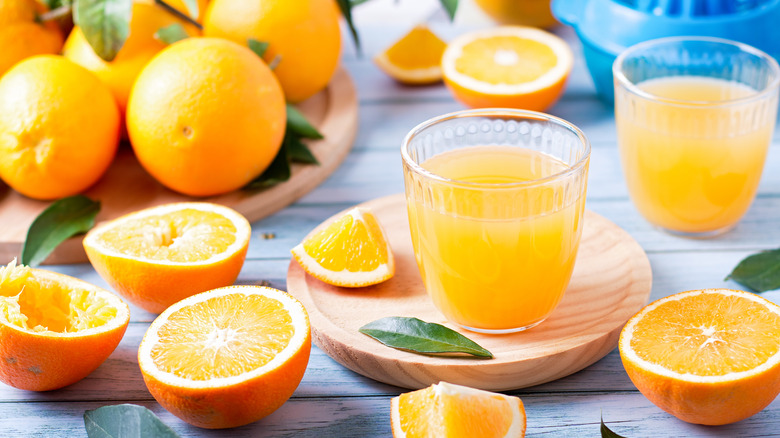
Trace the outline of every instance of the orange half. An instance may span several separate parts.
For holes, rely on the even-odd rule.
[[[421,24],[415,27],[401,39],[375,57],[374,61],[377,66],[390,76],[402,83],[411,84],[426,84],[442,81],[441,59],[447,44],[435,34],[426,25]]]

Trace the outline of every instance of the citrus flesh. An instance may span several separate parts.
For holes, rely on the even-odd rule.
[[[310,327],[306,311],[299,302],[284,292],[265,287],[251,286],[234,286],[212,290],[190,297],[170,307],[154,321],[141,342],[138,355],[141,370],[148,388],[161,405],[185,421],[203,428],[220,428],[235,427],[255,421],[278,409],[292,394],[302,379],[311,349]]]
[[[449,44],[442,57],[442,69],[444,80],[456,99],[471,107],[506,107],[542,111],[553,105],[560,95],[573,65],[573,55],[567,43],[551,33],[530,27],[516,26],[503,26],[491,29],[472,32],[459,37]]]
[[[85,377],[100,365],[114,350],[123,336],[129,321],[129,309],[119,298],[107,291],[72,277],[48,271],[21,266],[13,261],[4,267],[0,267],[0,359],[0,380],[9,385],[22,389],[41,391],[56,389],[69,385]]]
[[[742,420],[760,411],[780,393],[780,307],[752,293],[723,289],[707,289],[684,292],[664,298],[648,305],[628,322],[621,333],[619,347],[624,366],[630,378],[641,392],[656,405],[682,420],[698,424],[715,425],[726,424]]]
[[[347,287],[361,287],[379,283],[392,277],[394,273],[394,258],[383,228],[370,210],[363,208],[355,208],[342,215],[323,229],[307,237],[291,251],[294,257],[309,274],[329,284]]]
[[[159,313],[172,304],[193,294],[232,284],[237,277],[245,258],[251,231],[248,221],[238,213],[228,207],[207,203],[176,203],[151,208],[127,215],[101,225],[90,231],[84,239],[84,246],[90,261],[98,273],[117,291],[135,304],[151,312]]]
[[[437,36],[425,25],[418,25],[389,48],[375,57],[374,62],[386,73],[400,82],[410,84],[422,84],[438,82],[442,79],[441,66],[441,58],[447,44]]]
[[[526,422],[524,406],[520,398],[442,382],[420,390],[403,394],[391,400],[391,419],[394,438],[426,438],[443,437],[456,438],[460,437],[503,438],[521,437],[525,436]]]

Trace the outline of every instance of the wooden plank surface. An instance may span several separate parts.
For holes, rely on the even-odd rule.
[[[31,393],[0,385],[0,437],[84,437],[83,412],[100,406],[129,402],[149,407],[183,437],[389,437],[389,399],[405,390],[373,381],[346,369],[315,347],[306,373],[293,398],[277,412],[255,424],[228,431],[206,431],[184,424],[154,402],[143,384],[135,357],[137,346],[154,315],[131,306],[131,324],[119,348],[92,375],[70,387],[47,393]],[[358,59],[345,39],[344,65],[354,78],[360,102],[360,125],[352,152],[330,178],[299,201],[276,214],[254,223],[249,255],[237,283],[248,284],[267,282],[272,286],[284,289],[290,249],[323,220],[353,204],[403,191],[399,150],[401,140],[409,129],[429,117],[461,109],[442,85],[411,88],[399,86],[383,75],[370,61],[371,54],[386,47],[401,28],[361,28],[365,55]],[[568,29],[559,29],[579,55],[565,95],[550,112],[580,125],[594,144],[587,207],[625,229],[646,250],[653,272],[651,300],[688,289],[708,287],[740,287],[723,279],[739,260],[756,251],[780,247],[780,140],[773,143],[757,200],[735,231],[713,240],[685,240],[654,230],[640,217],[629,200],[620,167],[611,109],[597,99],[579,53],[579,44]],[[659,410],[634,389],[623,369],[616,351],[578,373],[550,383],[510,392],[523,398],[528,414],[528,437],[597,437],[600,414],[615,431],[627,437],[727,437],[780,436],[780,399],[752,418],[730,426],[704,427],[686,424]],[[56,270],[107,287],[88,264],[50,267]],[[443,34],[454,35],[463,30],[445,23],[435,28]],[[780,292],[767,292],[763,296],[780,303]]]

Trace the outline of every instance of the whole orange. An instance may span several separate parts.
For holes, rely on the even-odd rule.
[[[475,0],[475,3],[487,14],[500,23],[505,24],[523,25],[546,28],[552,27],[559,24],[552,13],[550,5],[552,0]]]
[[[16,63],[30,56],[41,54],[55,54],[61,50],[63,43],[63,36],[54,22],[40,23],[35,21],[38,14],[46,11],[46,7],[33,0],[0,0],[0,53],[0,77]]]
[[[269,63],[279,56],[279,63],[274,71],[283,89],[287,100],[294,103],[304,100],[322,90],[329,82],[338,64],[340,52],[339,12],[334,0],[259,0],[255,1],[235,0],[215,0],[210,3],[204,22],[204,35],[225,38],[245,45],[249,37],[270,44],[263,58]]]
[[[182,24],[189,35],[198,36],[199,32],[194,26],[186,23],[150,0],[149,2],[137,2],[133,4],[129,36],[115,58],[110,62],[106,62],[96,54],[85,38],[83,33],[78,26],[74,28],[65,43],[62,54],[69,59],[93,72],[104,82],[108,85],[116,100],[122,115],[124,115],[131,88],[136,78],[145,65],[160,51],[165,48],[166,44],[155,38],[155,33],[161,28],[177,23]]]
[[[140,163],[151,175],[168,188],[192,196],[210,196],[235,190],[245,185],[264,171],[279,151],[286,127],[286,108],[281,88],[268,66],[250,49],[227,40],[214,38],[190,38],[172,45],[158,54],[139,75],[131,94],[127,110],[127,124],[132,146]]]
[[[35,199],[55,199],[79,193],[94,184],[108,168],[115,154],[119,138],[119,113],[109,89],[91,72],[58,55],[37,55],[22,61],[9,70],[0,80],[0,178],[18,192]]]

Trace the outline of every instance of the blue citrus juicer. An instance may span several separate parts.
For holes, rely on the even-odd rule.
[[[640,42],[661,37],[676,36],[709,36],[738,41],[755,47],[780,60],[780,0],[553,0],[551,6],[553,13],[559,21],[574,27],[581,42],[586,63],[599,95],[610,103],[614,98],[612,65],[618,54],[626,48]]]

